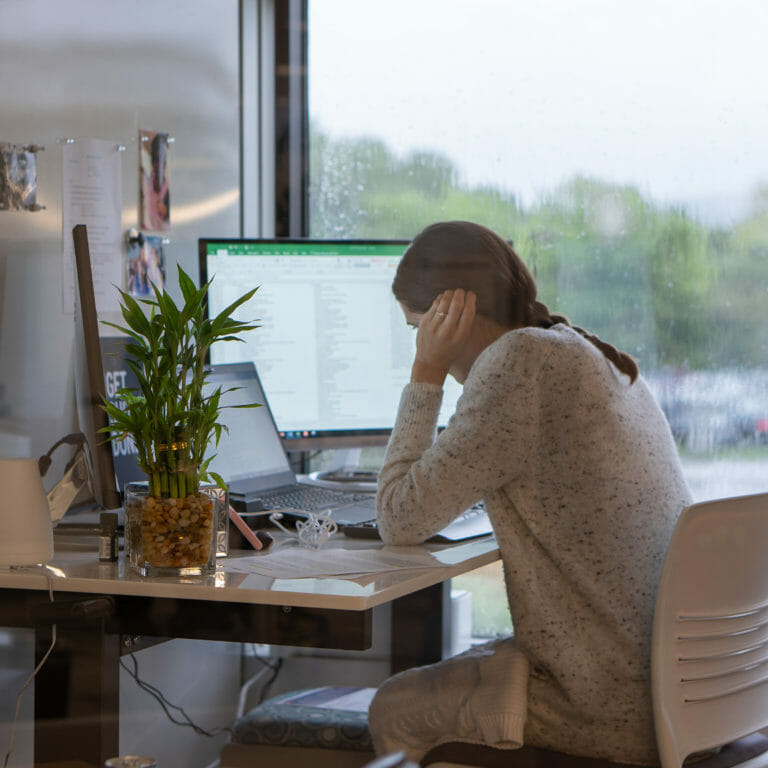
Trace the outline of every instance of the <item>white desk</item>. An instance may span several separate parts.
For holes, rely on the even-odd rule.
[[[444,562],[440,567],[372,573],[362,578],[337,577],[333,578],[274,579],[248,572],[246,558],[271,556],[236,551],[219,563],[215,575],[194,578],[142,577],[127,568],[122,553],[117,563],[99,563],[93,539],[83,544],[57,537],[56,554],[48,569],[55,602],[49,603],[49,578],[39,569],[0,571],[0,626],[35,628],[36,660],[42,657],[50,642],[50,624],[57,623],[57,648],[39,673],[35,685],[35,762],[71,759],[102,767],[105,759],[118,753],[119,659],[121,652],[136,649],[137,637],[206,639],[358,650],[367,649],[372,643],[372,608],[391,602],[393,613],[393,671],[440,658],[446,597],[443,582],[495,560],[500,556],[494,539],[488,537],[458,544],[424,546]],[[327,543],[345,548],[380,548],[382,544],[338,537]],[[247,566],[234,573],[229,566]],[[66,683],[67,695],[62,697],[62,684]]]
[[[55,555],[45,572],[40,568],[0,570],[0,588],[48,591],[48,573],[52,578],[54,592],[102,593],[112,595],[189,599],[265,605],[296,606],[359,611],[368,609],[474,569],[498,559],[497,545],[491,536],[448,545],[424,545],[418,548],[431,553],[443,566],[424,569],[376,572],[360,577],[336,577],[289,579],[274,579],[254,573],[233,572],[227,567],[229,563],[244,564],[271,556],[271,551],[264,554],[241,550],[219,559],[216,573],[209,576],[181,578],[142,576],[128,568],[122,555],[116,563],[103,563],[98,561],[94,538],[73,544],[65,537],[57,537]],[[319,552],[335,549],[362,551],[385,548],[380,542],[348,538],[337,533]],[[301,559],[304,550],[284,541],[276,533],[275,551],[295,553]]]

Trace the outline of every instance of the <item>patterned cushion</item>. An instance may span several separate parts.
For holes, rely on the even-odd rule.
[[[367,718],[367,708],[376,688],[328,687],[295,691],[271,698],[248,712],[234,724],[232,741],[237,743],[339,749],[359,751],[373,751]]]

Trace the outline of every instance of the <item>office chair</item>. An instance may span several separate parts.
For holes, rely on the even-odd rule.
[[[768,493],[696,503],[682,511],[669,546],[657,594],[652,639],[652,696],[658,751],[662,768],[679,768],[687,757],[718,750],[690,763],[697,768],[760,768],[768,765],[768,738],[758,731],[768,728]],[[610,768],[621,764],[572,756],[531,747],[512,750],[449,741],[432,749],[422,759],[420,766],[470,766],[474,768]]]
[[[697,503],[685,509],[676,527],[666,559],[657,596],[652,642],[652,685],[655,727],[662,768],[678,768],[686,756],[749,736],[768,725],[768,493]],[[763,751],[741,765],[752,767],[768,766],[768,740],[758,735],[752,739]]]

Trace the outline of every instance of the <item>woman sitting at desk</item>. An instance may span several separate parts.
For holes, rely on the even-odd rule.
[[[650,639],[656,589],[669,539],[680,511],[691,501],[669,426],[631,357],[554,314],[537,299],[534,278],[511,246],[490,230],[464,221],[432,224],[412,241],[399,266],[392,287],[409,324],[418,329],[416,354],[379,479],[378,526],[384,541],[405,546],[423,541],[481,498],[496,530],[515,635],[431,666],[405,672],[383,683],[370,709],[370,725],[378,752],[405,749],[416,760],[436,742],[460,739],[507,746],[523,743],[567,753],[634,764],[658,764],[653,728],[650,688]],[[449,426],[435,437],[443,383],[449,373],[465,387]]]

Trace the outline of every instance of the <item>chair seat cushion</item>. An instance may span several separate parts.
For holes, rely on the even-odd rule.
[[[232,741],[236,743],[354,750],[368,752],[373,750],[367,716],[367,708],[376,688],[330,687],[294,691],[271,698],[248,712],[236,721],[233,730]]]

